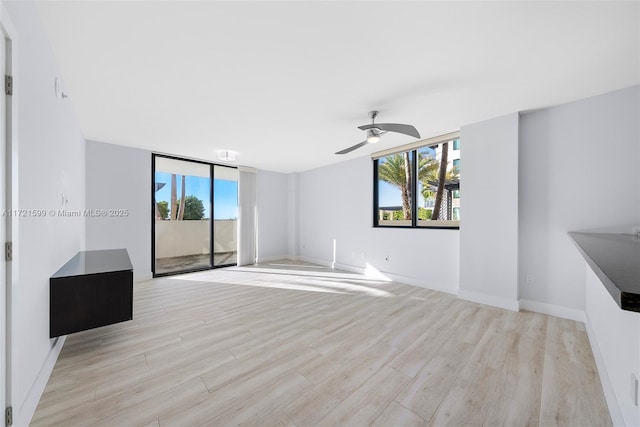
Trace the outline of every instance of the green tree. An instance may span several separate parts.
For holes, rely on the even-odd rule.
[[[409,152],[399,154],[395,154],[388,156],[379,164],[378,177],[384,181],[400,189],[403,211],[403,219],[407,220],[411,220],[411,181]],[[418,181],[425,181],[438,167],[438,163],[434,158],[425,156],[420,156],[418,167]]]
[[[421,181],[422,185],[421,193],[424,199],[435,199],[436,194],[438,185],[438,177],[439,173],[438,169],[429,172]],[[448,182],[454,182],[459,180],[459,176],[457,172],[457,168],[452,168],[447,171],[445,180]]]
[[[177,214],[178,210],[173,208],[176,204],[177,199],[176,180],[176,174],[171,174],[171,190],[170,196],[171,206],[172,208],[170,214],[171,216],[171,220],[177,220]]]
[[[421,220],[430,220],[432,216],[432,210],[421,207],[419,207],[418,210],[418,219]]]
[[[167,201],[159,201],[161,202],[157,202],[157,210],[159,218],[159,219],[166,220],[169,218],[169,214],[168,203]]]
[[[183,220],[184,219],[185,209],[185,204],[186,200],[185,195],[185,179],[186,179],[185,175],[181,175],[181,197],[179,200],[178,215],[177,219],[179,220]]]
[[[184,206],[184,209],[182,219],[185,220],[200,220],[204,218],[205,208],[203,203],[200,199],[193,195],[190,195],[185,198],[182,204],[180,199],[176,201],[176,210],[179,210],[180,205]]]
[[[447,171],[448,155],[448,142],[442,143],[442,151],[439,171],[438,176],[438,183],[436,192],[435,201],[432,217],[432,220],[438,220],[444,191]]]
[[[421,169],[421,173],[420,180],[422,184],[421,194],[426,199],[435,199],[435,204],[440,206],[434,206],[433,216],[428,218],[435,220],[439,219],[439,214],[445,187],[445,184],[459,181],[459,167],[454,167],[446,171],[448,162],[447,155],[443,155],[440,162],[431,157],[429,162],[425,167]],[[442,148],[443,153],[448,152],[448,143],[444,143]],[[442,177],[444,171],[444,180]]]

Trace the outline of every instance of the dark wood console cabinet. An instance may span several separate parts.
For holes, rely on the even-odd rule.
[[[83,251],[78,253],[50,278],[50,338],[133,319],[133,268],[126,249]]]

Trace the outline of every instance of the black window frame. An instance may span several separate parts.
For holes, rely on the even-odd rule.
[[[184,274],[233,266],[237,266],[237,262],[233,264],[215,265],[214,260],[214,252],[213,248],[214,242],[214,182],[215,178],[214,167],[218,166],[236,169],[240,169],[236,166],[222,164],[163,154],[153,152],[151,158],[151,240],[151,269],[153,278]],[[210,240],[210,262],[209,266],[205,267],[192,268],[183,270],[159,273],[156,273],[155,242],[155,223],[156,217],[155,202],[155,190],[156,160],[157,157],[190,162],[207,165],[209,166],[211,183],[210,188],[210,209],[211,215]]]
[[[424,230],[435,229],[459,230],[460,226],[458,220],[458,225],[436,225],[422,226],[418,225],[418,197],[416,197],[418,184],[417,180],[419,159],[418,156],[418,150],[427,147],[434,147],[440,145],[445,142],[452,142],[459,139],[458,137],[430,145],[428,144],[408,150],[402,150],[383,156],[373,159],[373,227],[387,229],[426,229]],[[411,163],[411,206],[412,212],[411,225],[381,225],[379,221],[379,176],[378,172],[379,164],[379,159],[395,154],[401,154],[407,152],[411,153],[412,162]]]

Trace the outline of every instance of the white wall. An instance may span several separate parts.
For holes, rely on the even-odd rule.
[[[585,309],[584,262],[568,236],[568,231],[629,225],[640,221],[640,177],[639,173],[640,143],[640,88],[638,86],[571,103],[523,114],[520,121],[519,234],[520,298],[577,310]],[[534,284],[525,283],[525,274],[533,274]]]
[[[259,262],[276,259],[286,258],[288,254],[288,242],[287,238],[288,228],[288,179],[286,174],[258,170],[256,175],[257,215],[257,257]]]
[[[299,173],[291,173],[287,175],[287,254],[290,258],[295,260],[299,255],[298,239],[299,235],[299,211],[298,188]]]
[[[14,95],[18,105],[19,122],[18,136],[18,205],[13,208],[26,209],[43,209],[47,211],[47,217],[21,217],[18,221],[18,239],[15,243],[14,252],[18,259],[13,262],[18,274],[18,283],[12,284],[12,335],[11,354],[13,359],[12,400],[16,425],[24,425],[30,420],[49,375],[62,342],[49,339],[49,278],[78,251],[83,249],[85,238],[85,222],[83,217],[60,217],[48,211],[60,209],[76,210],[85,208],[85,142],[72,109],[73,96],[64,100],[55,97],[54,80],[57,74],[56,63],[32,2],[5,2],[6,6],[18,34],[18,73],[14,77]]]
[[[0,408],[6,407],[5,400],[6,387],[4,387],[6,375],[6,328],[7,317],[4,312],[4,307],[6,307],[6,262],[0,265],[0,305],[3,309],[0,318]],[[5,34],[5,28],[9,27],[8,18],[3,16],[2,5],[0,1],[0,69],[4,72],[8,71],[6,63],[8,38]],[[0,129],[7,129],[6,95],[3,91],[0,96]],[[4,212],[6,208],[6,188],[5,175],[3,172],[0,176],[0,209]],[[0,133],[0,164],[4,166],[7,160],[6,156],[7,132]],[[0,242],[7,242],[6,227],[4,221],[0,227]]]
[[[297,184],[299,233],[298,238],[299,254],[302,259],[354,270],[372,272],[378,271],[388,278],[411,284],[453,293],[457,292],[459,272],[459,231],[453,230],[372,228],[372,219],[372,161],[368,156],[300,173]]]
[[[617,421],[623,418],[625,425],[640,425],[640,411],[631,398],[631,374],[640,375],[640,313],[621,310],[591,268],[587,264],[586,269],[586,307],[587,329],[603,387],[615,426],[620,425]],[[585,264],[583,259],[583,284]]]
[[[461,203],[464,209],[460,229],[460,297],[510,309],[517,310],[518,256],[518,113],[507,115],[461,128]]]
[[[151,176],[151,155],[149,151],[93,141],[87,141],[87,209],[129,209],[128,217],[98,218],[87,218],[87,249],[127,248],[134,268],[134,277],[136,281],[151,279],[151,208],[150,204]],[[287,175],[279,173],[259,170],[256,178],[258,218],[258,256],[263,259],[287,258],[287,202]]]
[[[134,268],[134,281],[151,279],[151,153],[147,151],[116,145],[92,141],[86,141],[86,163],[87,209],[127,209],[129,213],[127,217],[88,217],[86,221],[86,246],[88,250],[126,248]]]

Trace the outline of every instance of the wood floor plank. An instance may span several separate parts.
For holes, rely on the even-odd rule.
[[[390,366],[402,372],[411,377],[415,376],[437,352],[442,345],[448,340],[456,328],[463,327],[465,319],[477,308],[458,300],[452,303],[444,313],[438,315],[439,319],[431,324],[419,338],[410,345],[390,363]]]
[[[611,422],[583,324],[528,312],[517,313],[465,301],[448,294],[394,282],[374,280],[355,274],[297,261],[284,260],[258,265],[214,270],[155,279],[134,285],[134,320],[68,336],[31,423],[35,426],[65,425],[136,426],[232,425],[259,426],[373,425],[378,426],[461,425],[610,425]]]
[[[427,425],[426,421],[411,411],[401,405],[395,401],[392,401],[389,405],[375,420],[371,425],[371,427],[386,427],[390,426],[399,427],[423,427]]]
[[[381,359],[377,353],[364,354],[358,363],[348,364],[311,389],[305,394],[300,396],[285,407],[284,411],[295,424],[301,426],[314,425],[335,408],[384,366],[386,361]]]
[[[259,366],[250,371],[243,371],[239,377],[235,377],[236,381],[227,382],[224,386],[211,389],[210,384],[217,381],[214,375],[207,374],[202,377],[209,390],[209,398],[202,402],[191,405],[187,405],[166,418],[160,417],[160,425],[167,426],[200,425],[211,424],[212,420],[223,415],[228,411],[233,411],[237,406],[250,399],[281,377],[286,376],[295,371],[297,367],[308,362],[315,354],[301,351],[281,358],[277,362]],[[296,372],[299,378],[310,384],[305,378]]]
[[[245,400],[223,414],[210,421],[211,425],[233,425],[260,426],[271,425],[263,423],[265,419],[269,419],[275,412],[280,410],[285,404],[306,391],[314,385],[303,376],[293,370],[283,375],[278,376],[264,386],[260,392]]]
[[[493,396],[500,392],[499,384],[496,371],[492,368],[476,362],[469,362],[462,371],[428,423],[432,426],[455,425],[492,425],[486,422],[494,409],[491,405]]]
[[[353,426],[360,425],[367,426],[376,420],[385,408],[390,404],[401,389],[412,379],[406,375],[387,366],[385,366],[375,374],[360,387],[318,422],[317,426],[342,426],[349,425]]]
[[[259,426],[282,427],[297,427],[289,418],[284,412],[280,411],[276,411],[275,413],[267,417],[260,420],[255,420],[255,419],[245,423],[239,424],[239,426],[246,427]]]
[[[129,406],[124,410],[114,411],[110,406],[107,411],[114,415],[106,417],[94,425],[104,427],[131,425],[143,425],[154,422],[167,414],[171,414],[178,411],[186,405],[206,400],[210,396],[200,378],[194,378],[194,379],[154,396],[153,399],[148,399],[134,406]]]
[[[504,395],[519,403],[511,406],[518,409],[517,413],[511,411],[507,414],[507,418],[511,424],[515,425],[517,418],[517,423],[521,425],[538,425],[540,421],[540,412],[542,385],[546,340],[547,316],[534,313],[518,313],[517,332],[511,343],[505,363],[502,368],[503,380],[505,388]]]
[[[590,425],[608,426],[612,425],[610,416],[607,410],[599,378],[585,332],[582,328],[578,328],[576,322],[549,317],[548,322],[546,347],[549,349],[545,352],[542,385],[540,420],[541,425]]]
[[[401,392],[396,399],[401,404],[421,417],[425,420],[430,420],[444,398],[449,392],[460,372],[469,361],[478,343],[484,335],[489,324],[493,321],[495,313],[477,306],[474,311],[469,312],[469,316],[465,323],[470,328],[458,328],[451,333],[447,341],[433,354],[433,358],[420,370],[409,384]]]

